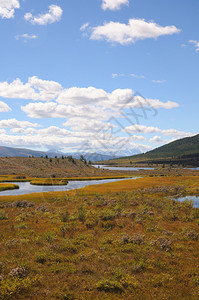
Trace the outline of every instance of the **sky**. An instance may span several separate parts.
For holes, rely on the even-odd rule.
[[[155,0],[41,0],[0,0],[0,146],[22,147],[39,150],[54,150],[66,152],[100,152],[118,156],[147,151],[177,139],[198,134],[199,88],[198,80],[199,60],[199,0],[169,0],[165,1]]]

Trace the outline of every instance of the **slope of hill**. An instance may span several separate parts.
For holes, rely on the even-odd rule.
[[[32,177],[81,177],[96,176],[102,174],[103,171],[97,169],[93,167],[89,164],[86,164],[82,161],[71,158],[72,157],[62,159],[60,158],[52,158],[20,157],[0,157],[0,175],[14,175],[12,174],[20,175],[24,175]]]
[[[193,166],[199,166],[199,133],[198,135],[177,140],[152,150],[145,153],[132,156],[124,157],[117,159],[111,160],[107,163],[114,164],[127,164],[131,162],[131,164],[142,163],[168,163],[181,164]]]
[[[153,150],[149,151],[144,154],[133,156],[131,157],[133,158],[137,157],[138,158],[166,158],[171,157],[169,158],[188,156],[194,156],[198,154],[199,156],[199,134],[196,135],[196,136],[180,139],[170,143],[157,148]]]

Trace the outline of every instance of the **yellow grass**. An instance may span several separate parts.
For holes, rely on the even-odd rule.
[[[11,190],[15,189],[19,189],[19,186],[15,184],[0,184],[0,191]]]
[[[91,186],[74,191],[44,193],[15,196],[0,197],[0,274],[1,278],[0,291],[0,299],[4,300],[15,299],[45,299],[49,300],[58,299],[119,300],[144,299],[149,300],[153,299],[176,300],[182,299],[197,300],[199,295],[198,291],[199,281],[198,271],[199,255],[198,229],[199,223],[199,212],[188,202],[183,203],[177,202],[169,198],[176,193],[198,193],[199,176],[152,177]],[[11,277],[10,272],[18,267],[23,267],[25,271],[24,277]],[[22,200],[35,203],[22,209],[17,203]],[[8,202],[16,201],[15,206]],[[156,187],[160,187],[161,195]]]

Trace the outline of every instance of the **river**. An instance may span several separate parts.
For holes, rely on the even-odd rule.
[[[31,185],[30,182],[8,182],[11,184],[15,184],[19,186],[19,189],[9,190],[0,192],[0,196],[20,195],[34,193],[50,192],[57,191],[68,191],[70,190],[82,188],[86,186],[92,185],[101,184],[118,181],[132,179],[136,179],[139,177],[135,177],[133,178],[113,179],[94,180],[76,181],[69,181],[67,185],[57,186],[43,186]]]
[[[141,168],[143,167],[114,167],[102,165],[92,165],[96,168],[98,168],[110,170],[126,171],[132,171],[147,170],[154,170],[154,168],[146,167]]]

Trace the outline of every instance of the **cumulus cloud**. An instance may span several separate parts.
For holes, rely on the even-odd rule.
[[[97,89],[93,87],[81,88],[74,87],[72,88],[63,90],[57,98],[57,102],[61,104],[74,105],[74,104],[78,105],[83,104],[97,105],[104,106],[104,108],[116,109],[120,109],[124,106],[128,108],[131,107],[139,108],[145,106],[150,106],[154,108],[161,108],[170,109],[179,106],[178,103],[170,101],[164,102],[159,101],[161,100],[155,99],[145,98],[141,96],[134,96],[134,91],[131,89],[117,89],[109,93],[102,89]]]
[[[18,0],[0,0],[0,17],[3,18],[7,19],[14,18],[15,9],[16,9],[20,8],[20,4]]]
[[[33,135],[37,135],[35,134],[42,136],[40,137],[49,136],[72,136],[72,133],[66,129],[61,128],[56,126],[50,126],[50,127],[42,129],[28,128],[14,128],[10,130],[11,133],[18,134]]]
[[[35,128],[29,128],[25,129],[21,128],[11,130],[11,135],[7,134],[4,130],[0,130],[0,144],[10,146],[19,146],[28,147],[35,148],[33,147],[48,148],[57,147],[61,148],[65,151],[72,150],[70,151],[81,152],[81,151],[90,153],[95,152],[102,152],[116,155],[124,151],[129,151],[129,149],[136,149],[140,151],[146,151],[152,148],[147,145],[141,144],[136,142],[135,144],[136,138],[132,136],[131,138],[125,137],[111,137],[108,141],[102,136],[97,139],[94,134],[90,135],[81,132],[73,133],[70,132],[65,129],[53,126],[43,129],[36,130]],[[122,150],[118,145],[123,144]]]
[[[0,102],[0,112],[7,112],[11,111],[11,108],[5,103],[1,101]]]
[[[15,36],[16,41],[17,40],[18,40],[22,39],[25,43],[27,40],[37,39],[38,38],[37,35],[33,34],[29,34],[25,33],[25,34]]]
[[[6,82],[0,82],[0,96],[5,98],[14,99],[22,99],[42,101],[55,101],[58,103],[52,102],[47,105],[42,105],[42,103],[38,103],[37,105],[29,104],[33,108],[33,112],[36,107],[41,111],[45,109],[45,113],[53,113],[54,117],[57,115],[65,116],[73,113],[81,115],[98,110],[99,115],[99,109],[103,109],[104,115],[109,110],[113,111],[120,109],[124,106],[128,108],[132,107],[137,108],[149,106],[156,108],[161,108],[170,109],[178,106],[178,103],[170,101],[164,102],[157,99],[144,98],[140,96],[134,96],[134,91],[131,89],[117,89],[109,93],[102,89],[98,89],[94,87],[81,88],[75,87],[64,89],[62,87],[58,82],[40,79],[35,76],[28,78],[28,83],[23,83],[19,78],[10,83]],[[60,105],[66,105],[69,107],[64,107]]]
[[[93,27],[89,27],[91,33],[90,40],[105,40],[112,43],[118,43],[122,45],[130,44],[134,43],[139,40],[143,40],[149,38],[155,39],[161,36],[175,34],[180,32],[181,30],[174,26],[167,26],[163,27],[157,24],[153,21],[148,22],[143,19],[130,19],[128,24],[121,23],[112,21],[108,23],[105,23],[101,26]]]
[[[193,135],[192,133],[188,133],[184,132],[174,129],[163,129],[163,130],[158,128],[158,127],[147,126],[143,125],[132,125],[126,127],[125,130],[126,131],[130,133],[142,133],[146,134],[159,133],[163,134],[165,136],[171,136],[179,138],[188,137]],[[155,137],[156,139],[157,141],[157,137]]]
[[[47,101],[55,99],[55,98],[60,92],[62,88],[60,84],[56,82],[52,81],[42,80],[38,78],[35,76],[29,78],[27,83],[23,83],[19,78],[10,83],[6,82],[0,82],[0,96],[5,98],[16,99],[21,99],[40,100]]]
[[[102,6],[101,6],[103,10],[108,10],[106,9],[113,10],[118,10],[120,9],[122,5],[126,5],[128,6],[129,4],[129,0],[102,0]]]
[[[38,77],[34,76],[29,78],[27,82],[23,83],[19,78],[10,83],[6,82],[0,82],[0,96],[12,99],[29,99],[36,100],[20,107],[30,118],[60,118],[64,119],[62,126],[66,128],[61,128],[53,126],[43,129],[37,129],[40,124],[23,121],[18,121],[14,119],[0,121],[0,128],[7,128],[6,132],[1,132],[1,143],[17,146],[21,145],[31,147],[43,146],[70,147],[77,146],[81,148],[85,142],[89,142],[90,149],[103,149],[106,151],[114,153],[121,149],[118,145],[122,144],[122,149],[132,148],[138,148],[146,151],[151,147],[136,143],[147,139],[141,135],[133,134],[146,131],[142,130],[137,132],[135,129],[127,132],[128,127],[122,131],[126,125],[127,120],[122,112],[132,108],[139,109],[141,113],[145,108],[157,108],[171,109],[178,106],[178,103],[170,101],[163,102],[158,99],[146,99],[139,95],[134,95],[133,89],[117,89],[110,92],[93,87],[80,88],[76,87],[65,89],[57,82],[39,79]],[[171,134],[170,130],[165,130],[163,134],[167,135]],[[124,127],[118,120],[126,122]],[[108,136],[104,135],[104,131],[109,131]],[[10,127],[10,135],[6,133]],[[155,132],[161,133],[156,128]],[[5,106],[5,110],[10,108]],[[152,128],[151,133],[155,130]]]
[[[196,52],[199,52],[199,41],[195,40],[191,40],[188,42],[192,43],[195,47],[196,48]]]
[[[64,137],[48,135],[49,136],[43,136],[39,134],[33,135],[26,135],[28,134],[22,135],[11,135],[7,134],[3,133],[5,134],[0,134],[0,144],[2,145],[13,146],[17,146],[21,147],[23,144],[23,147],[28,147],[32,148],[37,147],[41,148],[60,147],[60,148],[64,147],[68,148],[69,147],[77,147],[78,143],[83,142],[83,139],[78,138],[74,137]]]
[[[18,128],[35,127],[40,127],[40,125],[36,123],[32,123],[27,121],[19,121],[15,119],[9,119],[7,120],[1,120],[0,123],[0,128]]]
[[[158,143],[156,144],[160,143],[164,143],[168,142],[168,141],[159,136],[155,136],[150,139],[149,140],[150,143]]]
[[[63,89],[60,93],[55,102],[50,102],[44,103],[40,102],[34,103],[30,103],[25,106],[22,106],[22,110],[27,113],[29,117],[36,118],[84,118],[82,119],[88,118],[91,120],[98,120],[102,121],[107,120],[112,116],[117,117],[121,112],[119,111],[125,108],[127,109],[132,108],[139,108],[150,107],[156,109],[160,108],[169,109],[173,108],[178,107],[178,103],[170,101],[164,102],[157,99],[146,99],[140,96],[134,96],[132,89],[117,89],[110,93],[109,93],[102,89],[97,89],[93,87],[81,88],[74,87],[67,89]]]
[[[38,16],[34,16],[30,13],[26,13],[24,17],[25,19],[26,20],[30,22],[31,24],[36,25],[34,24],[41,25],[45,25],[54,23],[60,21],[62,16],[63,12],[62,8],[56,5],[51,5],[49,6],[49,10],[47,13],[43,14],[39,14]]]

